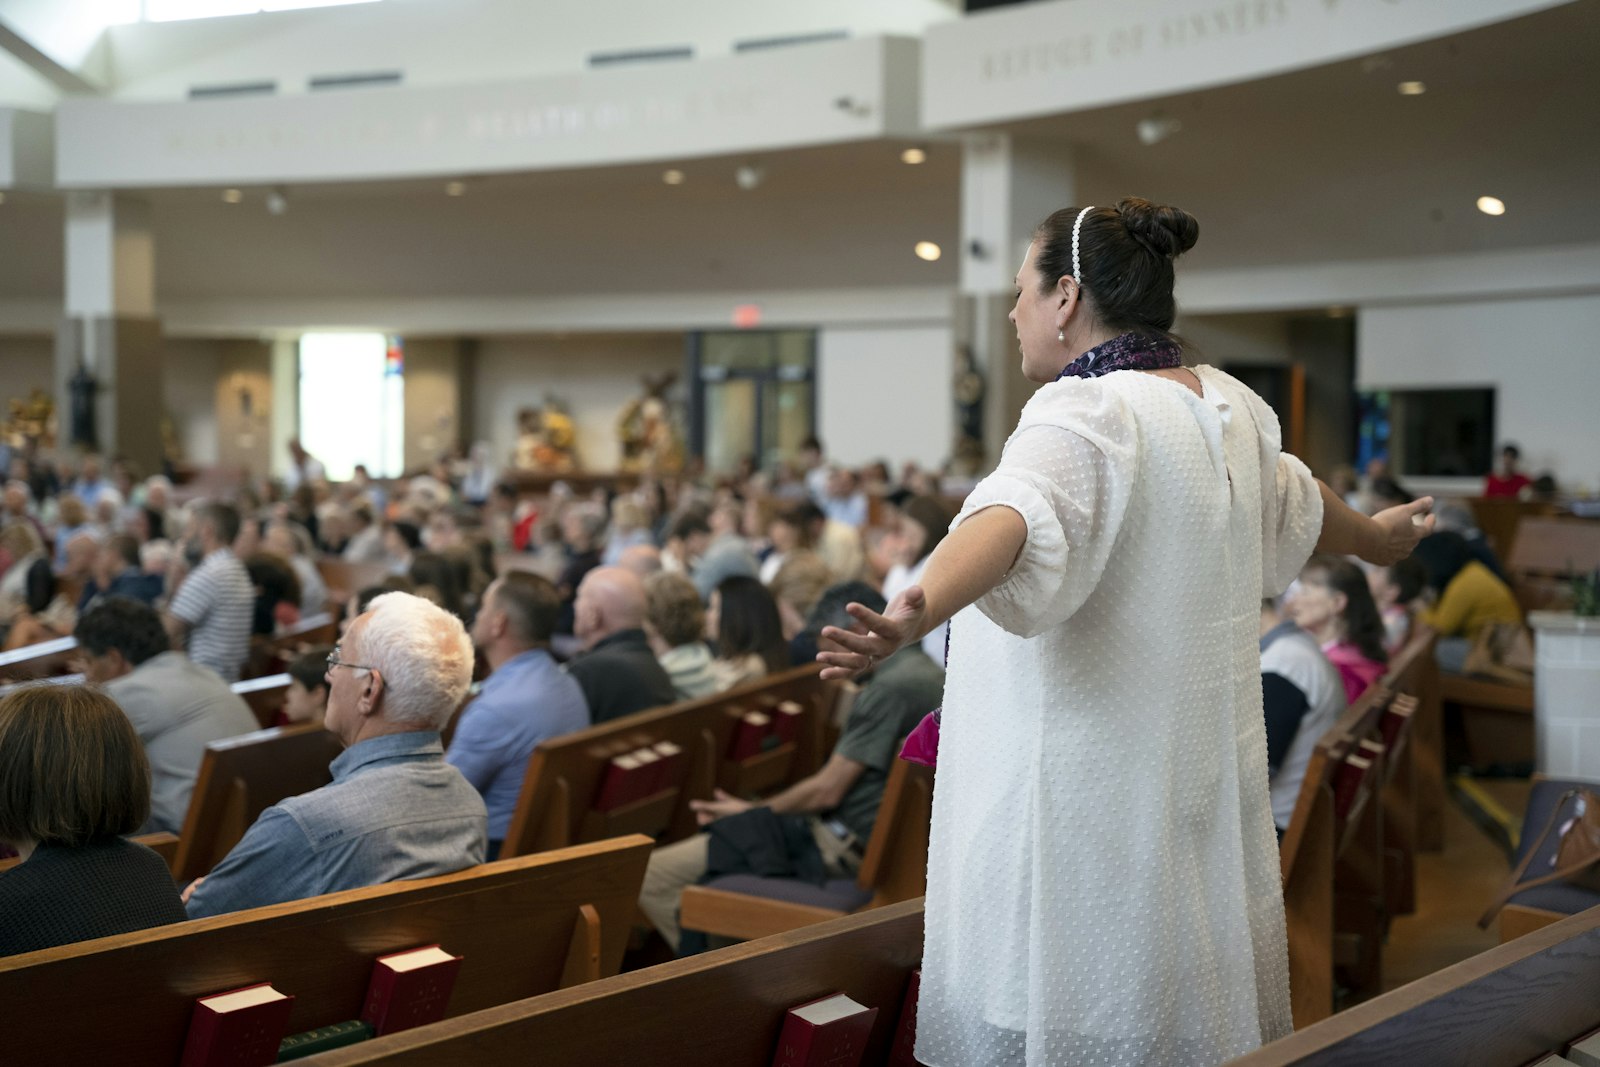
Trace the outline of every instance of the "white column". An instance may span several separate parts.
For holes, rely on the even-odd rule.
[[[80,191],[67,194],[65,222],[65,307],[57,339],[56,376],[63,446],[71,443],[71,381],[81,368],[97,381],[96,425],[97,449],[107,454],[124,454],[148,473],[159,469],[163,457],[161,421],[163,415],[161,337],[155,312],[154,244],[146,201],[102,191]]]
[[[960,319],[969,331],[963,340],[972,347],[986,380],[985,443],[989,465],[997,461],[1003,444],[1034,387],[1022,377],[1016,336],[1007,318],[1013,300],[1014,280],[1036,226],[1053,211],[1075,205],[1078,182],[1070,145],[1064,141],[987,133],[969,136],[964,143],[961,203],[961,252],[960,293],[970,304]]]

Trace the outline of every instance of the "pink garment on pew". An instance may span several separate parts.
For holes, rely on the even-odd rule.
[[[939,741],[940,723],[939,719],[940,711],[935,710],[924,717],[908,736],[900,754],[900,759],[935,768]]]

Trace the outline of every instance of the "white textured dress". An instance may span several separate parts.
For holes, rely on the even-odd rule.
[[[1218,369],[1200,367],[1204,398],[1177,382],[1132,371],[1047,384],[1029,401],[996,469],[972,493],[955,523],[994,503],[1013,507],[1027,520],[1027,544],[1007,580],[953,620],[932,824],[917,1057],[931,1067],[1217,1064],[1291,1031],[1285,924],[1268,778],[1258,650],[1259,601],[1286,588],[1313,549],[1323,520],[1318,487],[1301,461],[1282,452],[1278,419],[1258,396]]]

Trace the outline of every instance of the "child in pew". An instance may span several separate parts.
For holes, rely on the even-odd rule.
[[[323,725],[328,693],[326,678],[328,656],[333,648],[325,646],[311,649],[299,655],[288,664],[287,672],[291,678],[284,702],[273,722],[273,726],[284,726],[302,723],[312,723],[319,726]]]
[[[131,723],[111,698],[89,686],[40,684],[19,689],[0,700],[0,841],[14,848],[25,861],[0,875],[0,957],[183,921],[186,916],[166,863],[151,850],[122,838],[137,831],[150,814],[151,800],[149,763]],[[96,760],[81,759],[84,752],[96,752]]]

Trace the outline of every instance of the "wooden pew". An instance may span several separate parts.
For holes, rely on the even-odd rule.
[[[1524,611],[1558,606],[1570,596],[1568,584],[1574,576],[1592,571],[1600,566],[1600,522],[1578,519],[1541,517],[1524,519],[1518,526],[1514,545],[1506,560],[1506,568],[1513,580],[1513,588]]]
[[[378,1063],[395,1067],[508,1067],[526,1064],[649,1064],[653,1067],[763,1067],[771,1062],[787,1009],[839,991],[879,1011],[862,1063],[883,1064],[896,1028],[909,974],[922,958],[923,912],[920,899],[624,974],[329,1052],[307,1061],[308,1067],[353,1067]]]
[[[1309,761],[1293,814],[1279,847],[1289,945],[1291,998],[1297,1028],[1330,1016],[1334,1007],[1335,967],[1345,967],[1348,979],[1366,987],[1376,984],[1380,965],[1378,951],[1386,926],[1381,794],[1385,781],[1382,723],[1391,699],[1387,691],[1375,685],[1346,710],[1318,742]]]
[[[713,884],[687,887],[682,896],[680,920],[683,929],[745,941],[923,896],[926,890],[926,875],[934,777],[933,768],[896,759],[886,784],[884,796],[855,886],[869,897],[865,903],[849,911],[760,895],[761,883],[790,881],[740,876],[734,889]]]
[[[258,636],[252,639],[250,654],[244,673],[248,679],[281,672],[303,647],[331,646],[336,642],[338,634],[337,620],[331,613],[320,613],[303,617],[298,623],[271,637]]]
[[[69,673],[70,664],[76,655],[77,643],[75,638],[68,636],[25,646],[8,652],[0,653],[0,681],[12,682],[34,680]]]
[[[714,696],[641,712],[541,743],[532,755],[501,855],[518,855],[626,833],[643,833],[668,843],[698,831],[689,800],[710,798],[717,787],[743,795],[767,793],[813,773],[828,756],[822,742],[822,723],[831,708],[832,684],[821,681],[816,665],[806,665]],[[683,781],[604,814],[590,810],[612,757],[664,739],[678,743],[685,755]],[[798,740],[738,763],[725,758],[741,713],[770,708],[792,699],[803,707]]]
[[[1478,497],[1467,500],[1474,520],[1498,558],[1504,561],[1510,559],[1515,549],[1517,534],[1523,520],[1546,518],[1556,513],[1556,506],[1550,502],[1528,501],[1506,497]]]
[[[316,560],[316,567],[328,588],[330,599],[344,601],[357,594],[364,588],[381,583],[389,574],[388,565],[383,563],[355,563],[335,557],[323,557]]]
[[[179,1059],[195,998],[265,981],[296,998],[288,1032],[296,1033],[360,1017],[374,957],[435,942],[464,959],[449,1003],[451,1015],[469,1013],[618,972],[651,842],[633,837],[484,865],[440,877],[370,887],[0,959],[0,1004],[24,1011],[28,1025],[8,1026],[3,1053],[8,1064],[116,1063],[125,1067],[169,1067]]]
[[[232,683],[231,688],[234,693],[243,698],[250,707],[262,728],[270,728],[276,720],[278,712],[282,708],[292,677],[286,673],[279,673]]]
[[[1379,686],[1395,696],[1389,710],[1409,718],[1403,733],[1393,729],[1402,724],[1398,718],[1385,720],[1390,728],[1384,739],[1389,751],[1382,797],[1384,850],[1389,864],[1386,879],[1390,915],[1411,914],[1415,909],[1415,853],[1442,846],[1443,805],[1447,803],[1443,749],[1442,711],[1438,697],[1438,670],[1435,655],[1436,633],[1418,625],[1406,645],[1394,656]]]
[[[156,851],[170,868],[173,864],[179,839],[174,835],[165,831],[151,834],[132,837],[130,840]],[[0,858],[0,873],[22,863],[20,857]]]
[[[34,684],[67,685],[84,684],[85,676],[79,672],[74,674],[54,675],[48,677],[23,681],[0,684],[0,699],[21,687]]]
[[[186,815],[173,868],[175,877],[183,884],[210,871],[238,842],[262,811],[279,801],[327,785],[332,779],[327,765],[344,749],[337,737],[315,724],[300,724],[263,730],[207,744]]]
[[[1230,1067],[1356,1067],[1410,1067],[1421,1064],[1520,1067],[1600,1025],[1600,1003],[1594,996],[1600,985],[1600,908],[1595,908],[1463,961],[1232,1061]]]
[[[1445,731],[1441,676],[1434,653],[1438,634],[1419,623],[1414,626],[1406,645],[1394,656],[1388,672],[1378,683],[1391,692],[1411,695],[1419,702],[1411,726],[1412,806],[1413,840],[1415,851],[1438,852],[1444,847],[1444,824],[1446,808],[1449,803],[1445,749]]]

